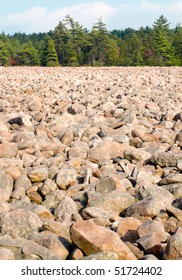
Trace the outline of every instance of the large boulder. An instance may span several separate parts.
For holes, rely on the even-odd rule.
[[[71,228],[71,237],[73,241],[87,256],[93,254],[100,252],[110,252],[115,253],[118,255],[118,259],[123,260],[136,260],[136,258],[133,254],[125,244],[119,237],[118,234],[104,227],[96,225],[94,222],[88,221],[77,221]]]

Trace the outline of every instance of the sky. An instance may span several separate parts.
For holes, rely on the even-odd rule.
[[[171,28],[175,27],[178,23],[182,23],[182,0],[128,0],[95,0],[91,1],[87,0],[86,1],[80,0],[72,1],[74,0],[0,0],[0,33],[5,31],[5,34],[13,34],[16,32],[24,32],[28,34],[35,32],[46,32],[54,29],[59,22],[64,19],[66,15],[70,15],[74,20],[79,22],[80,24],[89,29],[95,24],[100,17],[106,25],[108,30],[119,29],[124,29],[128,27],[136,29],[142,27],[151,26],[158,17],[163,14],[167,18]]]

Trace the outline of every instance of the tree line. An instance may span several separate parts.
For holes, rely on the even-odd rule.
[[[54,66],[146,66],[182,66],[182,28],[181,24],[177,24],[175,28],[171,29],[167,18],[162,15],[153,23],[152,27],[142,27],[137,30],[130,28],[123,30],[118,30],[108,31],[105,25],[100,18],[90,31],[85,28],[68,15],[52,30],[46,33],[39,33],[27,34],[18,32],[13,35],[7,35],[2,32],[0,35],[0,66]]]

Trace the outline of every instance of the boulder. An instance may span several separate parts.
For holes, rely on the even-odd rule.
[[[98,253],[101,252],[110,252],[115,253],[118,255],[118,259],[123,260],[136,260],[136,258],[126,245],[125,245],[123,241],[121,241],[118,235],[114,232],[104,227],[99,226],[90,221],[79,221],[75,223],[74,223],[72,227],[71,228],[71,237],[74,243],[88,256],[92,254]]]
[[[169,260],[178,260],[182,258],[182,233],[177,233],[173,235],[169,238],[166,249],[166,259]]]
[[[22,209],[16,209],[18,210],[13,210],[8,212],[2,213],[0,216],[0,226],[1,230],[0,235],[5,235],[7,234],[13,237],[17,237],[18,236],[23,237],[28,239],[33,233],[37,232],[41,228],[43,224],[39,217],[34,213],[30,211]]]

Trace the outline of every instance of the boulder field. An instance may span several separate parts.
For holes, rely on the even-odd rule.
[[[57,67],[53,68],[29,67],[0,67],[0,260],[7,260],[119,260],[182,260],[182,86],[182,67],[108,67],[94,68],[90,67],[70,68]]]

